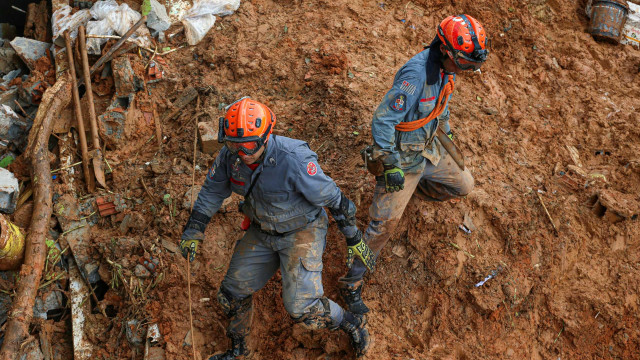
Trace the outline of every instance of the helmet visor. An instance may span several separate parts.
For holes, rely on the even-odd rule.
[[[225,144],[230,151],[235,154],[244,155],[248,156],[253,155],[259,151],[261,147],[261,143],[257,141],[242,142],[238,142],[226,141]]]

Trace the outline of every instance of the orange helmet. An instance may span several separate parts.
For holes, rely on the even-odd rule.
[[[249,98],[245,97],[229,105],[225,117],[220,117],[219,130],[219,141],[224,142],[229,150],[234,153],[242,152],[247,155],[254,155],[260,148],[266,144],[271,134],[276,121],[276,115],[265,105]]]
[[[462,15],[450,16],[443,20],[438,27],[437,35],[444,45],[449,56],[460,69],[465,70],[478,70],[488,56],[487,45],[487,37],[484,29],[478,21],[469,15],[461,14]]]

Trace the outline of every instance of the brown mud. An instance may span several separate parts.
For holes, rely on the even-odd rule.
[[[126,211],[103,220],[91,231],[103,281],[121,286],[108,290],[100,304],[115,316],[109,324],[98,311],[88,319],[98,359],[133,358],[121,324],[132,319],[159,324],[167,359],[191,359],[191,346],[183,346],[189,328],[186,263],[174,248],[190,212],[185,193],[191,188],[195,121],[213,121],[223,114],[223,106],[247,94],[269,105],[278,116],[275,133],[305,140],[319,156],[321,166],[358,205],[360,226],[366,227],[375,179],[361,165],[359,150],[370,142],[370,116],[391,84],[397,69],[432,40],[438,23],[448,15],[463,12],[480,19],[492,39],[491,54],[481,74],[460,74],[450,105],[452,130],[477,184],[473,192],[459,202],[428,203],[412,198],[391,242],[383,249],[376,271],[368,276],[363,298],[372,309],[369,320],[374,342],[366,359],[640,359],[640,335],[638,319],[640,260],[637,212],[640,189],[640,50],[596,42],[586,31],[589,19],[584,14],[585,1],[423,1],[403,2],[244,0],[236,14],[219,19],[201,44],[163,56],[163,79],[137,94],[138,110],[149,113],[151,100],[162,114],[185,88],[193,85],[201,94],[174,119],[163,124],[164,152],[156,153],[154,122],[143,117],[122,145],[107,150],[106,158],[114,170],[111,189],[132,200]],[[236,196],[212,220],[192,271],[192,300],[197,348],[202,357],[230,346],[224,331],[225,319],[214,298],[237,240],[242,236]],[[353,355],[343,332],[308,332],[293,324],[282,304],[279,273],[254,298],[253,359],[342,359]],[[345,243],[332,221],[324,259],[325,295],[338,300],[337,280],[344,272]],[[159,257],[162,280],[131,276],[136,263],[148,256]],[[98,114],[110,103],[112,83],[95,84]],[[196,186],[202,183],[213,158],[197,152]],[[535,191],[542,198],[558,231],[556,235]],[[116,275],[106,258],[122,266],[122,276]],[[493,272],[495,276],[480,287],[473,286]],[[127,213],[133,218],[124,229],[121,225]],[[460,230],[461,224],[472,230],[471,235]],[[69,349],[71,338],[59,338]],[[605,216],[609,208],[617,216]]]

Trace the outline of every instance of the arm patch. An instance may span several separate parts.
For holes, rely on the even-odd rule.
[[[393,99],[389,102],[389,106],[393,111],[400,112],[404,111],[406,108],[407,97],[405,94],[399,93],[392,98]]]

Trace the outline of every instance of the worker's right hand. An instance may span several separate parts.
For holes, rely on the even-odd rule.
[[[399,191],[404,189],[404,180],[405,182],[404,173],[400,168],[394,166],[392,167],[385,167],[384,175],[385,185],[385,189],[387,193]]]
[[[182,253],[183,257],[191,262],[193,262],[195,258],[200,240],[188,240],[182,239],[180,242],[179,246]]]

